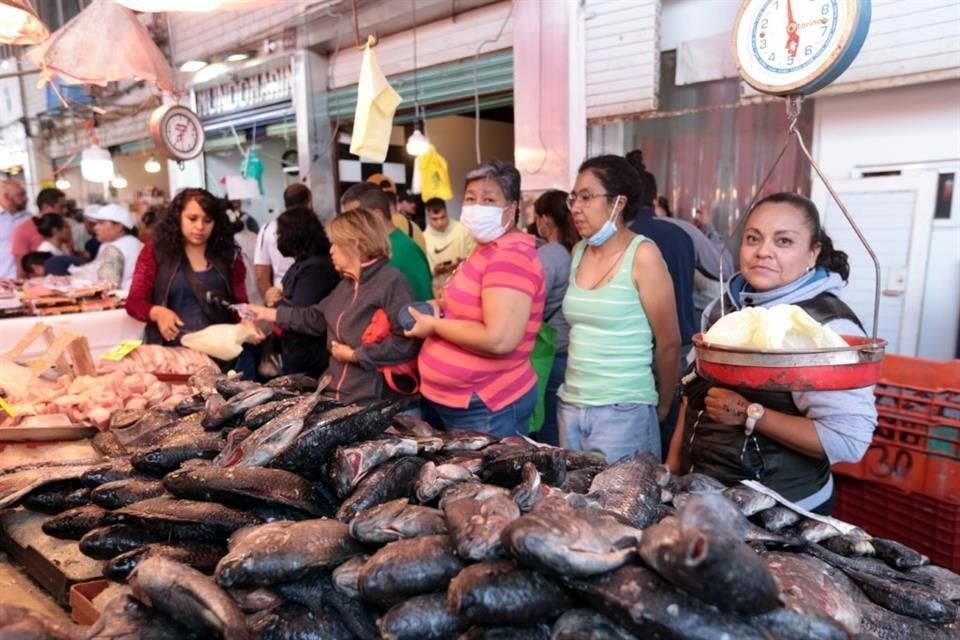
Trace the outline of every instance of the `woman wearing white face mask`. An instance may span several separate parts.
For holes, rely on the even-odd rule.
[[[476,430],[499,436],[526,434],[537,399],[536,375],[529,360],[541,322],[545,298],[544,272],[536,251],[535,238],[515,229],[520,201],[520,174],[513,166],[497,161],[488,161],[467,174],[461,220],[478,245],[445,286],[441,309],[433,316],[409,310],[417,323],[406,335],[426,339],[418,360],[426,412],[447,428]]]
[[[624,220],[630,221],[640,206],[640,177],[623,157],[606,155],[590,159],[582,164],[568,202],[574,223],[583,240],[575,247],[569,283],[562,310],[571,329],[565,380],[559,391],[558,418],[562,448],[603,451],[611,462],[640,450],[661,456],[659,421],[667,414],[676,389],[680,344],[672,281],[656,244],[624,227]]]

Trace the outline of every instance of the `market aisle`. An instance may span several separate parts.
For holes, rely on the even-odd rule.
[[[36,612],[45,618],[64,622],[69,621],[69,616],[54,600],[19,569],[11,564],[6,554],[0,554],[0,602],[23,607]]]

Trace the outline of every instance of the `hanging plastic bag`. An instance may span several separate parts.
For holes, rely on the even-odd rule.
[[[418,164],[421,169],[422,200],[426,201],[436,197],[446,201],[453,199],[453,193],[449,175],[447,161],[439,153],[434,146],[430,145],[427,152],[418,158]]]
[[[372,44],[374,40],[372,35],[368,40],[362,59],[358,85],[358,94],[354,125],[351,139],[350,152],[362,158],[377,162],[383,162],[386,158],[391,136],[393,116],[403,98],[392,88],[380,69]]]

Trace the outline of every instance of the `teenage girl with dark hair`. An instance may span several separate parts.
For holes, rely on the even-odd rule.
[[[701,471],[730,484],[745,479],[757,479],[808,510],[829,515],[833,501],[832,463],[860,461],[869,446],[877,419],[872,387],[843,391],[771,392],[726,388],[698,378],[686,385],[684,407],[671,444],[668,464],[673,472]],[[842,335],[864,335],[863,327],[855,314],[838,297],[850,273],[847,254],[836,250],[822,227],[816,206],[808,199],[793,193],[776,193],[761,200],[751,210],[745,221],[740,253],[741,272],[731,278],[725,306],[733,311],[750,306],[798,305],[818,321]],[[706,309],[701,323],[704,331],[720,317],[719,299]]]
[[[218,200],[204,189],[188,188],[179,193],[155,223],[152,243],[145,246],[138,259],[126,307],[129,315],[147,323],[146,342],[156,344],[177,345],[183,333],[197,331],[213,324],[234,323],[237,319],[224,303],[248,303],[243,259],[234,241],[233,228]],[[246,349],[235,365],[246,379],[255,379],[254,356]]]
[[[672,282],[658,247],[645,236],[637,235],[624,225],[650,203],[643,196],[640,177],[624,157],[607,155],[586,160],[581,166],[568,202],[575,226],[584,240],[575,247],[569,284],[562,311],[571,328],[566,375],[559,392],[560,443],[566,448],[603,451],[610,462],[637,451],[647,451],[660,458],[661,446],[659,422],[670,409],[678,378],[680,339]]]

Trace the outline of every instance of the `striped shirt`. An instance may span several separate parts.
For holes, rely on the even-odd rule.
[[[489,244],[477,247],[447,284],[443,304],[444,317],[475,322],[483,322],[482,293],[487,288],[503,288],[521,292],[531,298],[532,306],[524,335],[518,347],[511,353],[498,356],[484,356],[465,349],[435,335],[427,338],[419,356],[422,395],[432,401],[453,408],[467,408],[474,392],[491,411],[498,411],[519,399],[536,384],[536,375],[530,363],[530,357],[541,323],[545,298],[544,272],[536,250],[535,237],[518,232],[512,232]]]
[[[565,381],[557,393],[562,401],[579,406],[601,406],[622,403],[639,403],[657,405],[658,399],[652,368],[653,354],[653,333],[631,274],[637,247],[647,238],[638,235],[630,243],[613,278],[606,284],[596,289],[584,289],[576,284],[576,275],[585,247],[582,241],[575,249],[569,284],[563,304],[563,313],[571,328]]]

